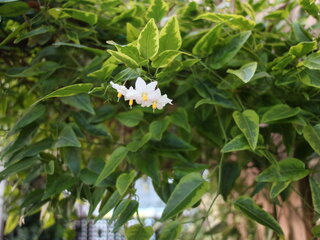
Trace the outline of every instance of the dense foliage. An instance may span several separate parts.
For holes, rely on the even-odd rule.
[[[277,220],[277,212],[295,191],[309,207],[303,210],[310,213],[306,221],[312,223],[314,236],[320,236],[320,226],[315,226],[320,213],[320,185],[319,171],[320,137],[319,106],[320,96],[319,7],[312,0],[286,1],[223,1],[216,5],[209,1],[202,3],[164,0],[144,1],[99,0],[19,1],[0,1],[1,30],[0,35],[0,118],[2,145],[1,158],[4,165],[0,178],[6,179],[5,206],[8,215],[5,231],[9,234],[26,216],[40,216],[42,230],[56,223],[66,226],[76,218],[73,206],[77,200],[90,203],[89,217],[100,219],[114,207],[113,217],[116,231],[137,213],[139,202],[135,194],[134,183],[138,178],[149,176],[158,195],[166,204],[161,220],[160,239],[178,239],[181,231],[190,231],[183,227],[185,221],[194,224],[195,228],[181,239],[201,239],[217,233],[226,238],[232,236],[238,240],[242,234],[238,227],[239,216],[246,216],[249,238],[256,235],[255,221],[273,230],[274,239],[284,234]],[[110,81],[132,87],[139,76],[148,82],[157,81],[162,93],[173,99],[173,104],[156,111],[136,104],[132,108],[121,98],[118,103],[117,92],[110,86]],[[149,239],[154,231],[140,223],[124,230],[128,240]],[[222,196],[218,227],[210,229],[206,224],[212,207],[218,196]],[[181,213],[186,209],[197,208],[206,195],[209,199],[209,205],[191,220]],[[256,199],[262,199],[275,207],[272,214],[258,205]],[[69,232],[60,230],[60,237],[71,238]],[[91,216],[101,200],[98,217]],[[250,168],[258,174],[248,181]],[[236,217],[231,220],[226,217],[231,211]]]

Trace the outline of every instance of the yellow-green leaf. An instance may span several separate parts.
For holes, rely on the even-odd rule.
[[[137,43],[137,47],[140,54],[140,55],[146,59],[150,59],[156,55],[159,49],[159,34],[158,29],[153,18],[149,20],[149,21],[141,32],[138,38]]]
[[[247,64],[246,64],[241,67],[241,68],[236,70],[228,69],[227,72],[235,75],[239,78],[245,83],[247,83],[251,80],[255,73],[257,66],[257,62],[252,62]]]
[[[156,22],[160,22],[161,20],[166,14],[168,10],[168,5],[165,1],[161,0],[153,0],[148,10],[147,15],[148,18],[154,18]]]
[[[149,240],[153,234],[154,232],[151,226],[144,227],[144,226],[140,224],[135,224],[137,225],[130,226],[130,227],[125,229],[125,235],[127,240]]]
[[[179,28],[179,24],[177,19],[176,17],[172,17],[161,30],[160,32],[159,43],[159,53],[160,53],[166,50],[179,50],[181,46],[182,42]]]
[[[133,59],[127,55],[123,53],[111,50],[108,50],[108,54],[109,53],[119,61],[125,64],[129,67],[134,68],[138,68],[139,66],[139,64]]]

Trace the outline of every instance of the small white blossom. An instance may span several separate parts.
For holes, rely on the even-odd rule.
[[[117,84],[116,84],[111,81],[112,82],[110,82],[113,88],[116,89],[118,93],[117,98],[118,96],[118,102],[119,100],[121,97],[121,96],[125,96],[128,90],[125,86]]]
[[[146,84],[146,83],[142,78],[138,77],[135,84],[135,89],[137,93],[136,99],[135,99],[138,104],[141,104],[142,108],[143,107],[147,106],[150,94],[152,94],[155,90],[157,83],[156,81],[150,82],[152,83]]]
[[[156,108],[157,109],[161,110],[167,104],[172,104],[172,100],[168,98],[166,94],[162,95],[160,89],[156,89],[152,94],[150,94],[149,100],[147,106],[152,106],[153,112]]]
[[[136,99],[137,95],[137,91],[131,86],[127,91],[125,95],[124,94],[125,100],[126,101],[130,100],[129,101],[129,105],[131,109],[132,108],[133,102]]]

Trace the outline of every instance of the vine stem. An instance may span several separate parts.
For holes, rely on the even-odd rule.
[[[196,231],[192,239],[193,240],[195,240],[202,226],[208,217],[212,208],[214,203],[218,197],[219,196],[219,192],[217,192],[210,205],[206,213],[205,217],[203,217],[201,222],[197,229],[196,230]]]

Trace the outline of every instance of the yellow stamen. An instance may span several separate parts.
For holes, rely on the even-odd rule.
[[[132,108],[133,102],[132,98],[131,100],[130,98],[129,103],[130,108]]]
[[[153,113],[157,107],[157,103],[155,102],[154,101],[152,105]]]
[[[118,92],[117,96],[118,98],[118,102],[119,100],[122,96],[123,95],[119,92]]]
[[[148,99],[147,93],[146,95],[145,92],[142,96],[143,101],[147,101]]]

